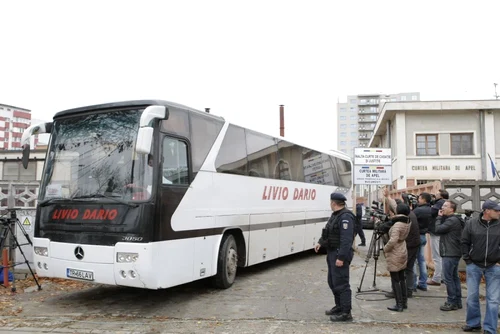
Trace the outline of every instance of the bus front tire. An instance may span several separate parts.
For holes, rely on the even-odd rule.
[[[227,234],[223,237],[219,251],[218,259],[217,264],[217,273],[213,280],[215,287],[220,288],[226,289],[232,286],[235,280],[237,269],[238,260],[237,245],[234,236],[230,234]]]

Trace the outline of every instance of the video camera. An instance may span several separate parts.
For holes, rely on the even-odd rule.
[[[368,211],[370,216],[375,218],[374,219],[374,231],[379,232],[382,225],[389,220],[389,218],[387,214],[379,207],[380,203],[376,201],[372,201],[372,205],[369,209]]]
[[[404,203],[408,205],[411,208],[415,208],[418,204],[418,196],[413,194],[407,193],[402,193],[401,195]]]

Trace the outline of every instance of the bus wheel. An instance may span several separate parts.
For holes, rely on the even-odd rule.
[[[231,287],[234,282],[236,276],[238,259],[237,249],[237,245],[234,236],[230,234],[226,234],[223,238],[219,252],[218,258],[217,269],[217,273],[214,279],[214,285],[218,288],[223,288],[225,289]]]

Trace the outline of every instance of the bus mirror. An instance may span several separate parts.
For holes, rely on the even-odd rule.
[[[49,122],[30,126],[23,133],[21,139],[21,146],[23,151],[22,154],[22,163],[24,168],[27,169],[29,161],[30,145],[30,140],[32,135],[47,133],[51,133],[53,122]]]
[[[30,146],[31,145],[27,144],[23,146],[22,153],[22,164],[25,170],[26,169],[27,169],[29,161],[30,147]]]
[[[143,127],[139,129],[136,142],[136,152],[142,154],[149,154],[150,152],[153,136],[153,128],[151,127]]]
[[[149,126],[150,122],[155,119],[163,119],[167,116],[166,111],[166,106],[152,105],[144,109],[144,110],[141,115],[140,124],[141,129],[142,127]]]

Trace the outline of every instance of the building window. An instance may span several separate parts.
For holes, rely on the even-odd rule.
[[[346,146],[346,141],[341,141],[340,144],[342,146]]]
[[[356,104],[357,102],[357,100],[355,99],[351,99],[350,102],[350,104]]]
[[[347,133],[345,132],[340,132],[340,137],[346,137],[347,135]]]
[[[351,137],[357,137],[357,132],[351,132]]]
[[[412,101],[417,101],[417,96],[416,95],[412,95]]]
[[[340,127],[342,129],[346,129],[347,125],[348,124],[341,124]]]
[[[358,126],[355,124],[350,124],[350,127],[354,129],[355,128]]]
[[[351,141],[350,144],[352,146],[356,146],[357,145],[357,141],[355,140],[353,141]]]
[[[420,156],[433,156],[438,155],[437,145],[438,143],[438,135],[436,134],[419,134],[417,135],[416,136],[416,143],[417,155]]]
[[[341,116],[340,115],[339,120],[345,121],[343,120],[346,120],[346,116]]]
[[[351,115],[350,118],[350,120],[355,121],[357,118],[357,116],[355,115]]]
[[[401,101],[406,101],[406,96],[402,96],[400,97]]]
[[[350,111],[352,112],[356,112],[356,108],[354,107],[350,107]]]
[[[346,153],[347,153],[347,150],[345,149],[341,149],[341,152]]]
[[[341,107],[343,108],[340,108],[340,112],[346,112],[346,108],[345,107]]]
[[[36,180],[36,163],[31,162],[28,166],[28,169],[24,169],[19,161],[13,162],[4,162],[3,167],[3,171],[2,180],[9,181],[32,181]]]
[[[417,180],[417,185],[420,185],[430,183],[437,181],[435,180]]]
[[[473,135],[472,133],[463,133],[461,134],[451,134],[451,155],[473,155],[472,141]]]

